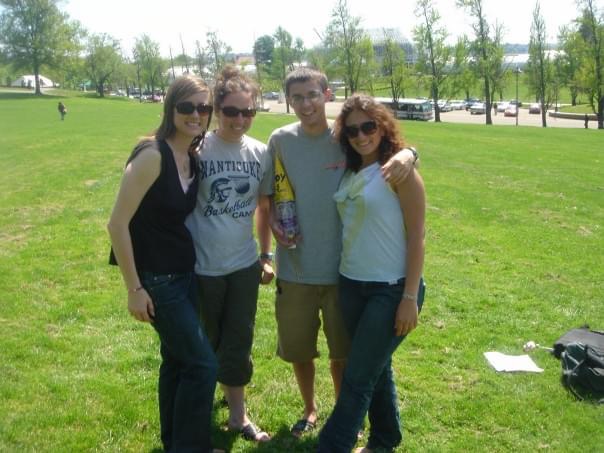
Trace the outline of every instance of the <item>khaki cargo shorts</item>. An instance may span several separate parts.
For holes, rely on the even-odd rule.
[[[317,346],[318,332],[322,322],[331,360],[346,360],[350,346],[350,339],[343,321],[338,303],[338,285],[315,285],[289,282],[278,279],[276,285],[276,306],[275,311],[278,330],[278,356],[288,362],[307,362],[319,356]]]

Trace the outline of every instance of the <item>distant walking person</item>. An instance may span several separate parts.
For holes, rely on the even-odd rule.
[[[585,129],[588,129],[589,127],[589,118],[588,114],[585,114],[584,119],[584,125]]]
[[[58,110],[60,114],[61,118],[62,122],[67,112],[67,110],[65,106],[62,102],[59,102],[58,105]]]

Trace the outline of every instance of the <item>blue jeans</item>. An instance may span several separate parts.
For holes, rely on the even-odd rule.
[[[349,453],[357,441],[357,435],[362,426],[365,415],[369,412],[370,432],[367,447],[374,450],[390,451],[400,444],[402,437],[398,407],[398,400],[391,365],[392,355],[405,336],[395,336],[394,329],[395,316],[404,288],[404,279],[399,280],[396,284],[357,281],[341,276],[339,286],[339,299],[345,323],[352,339],[352,343],[345,370],[340,394],[333,410],[320,434],[318,451],[322,453]],[[424,300],[425,286],[421,280],[417,304],[420,311]]]
[[[211,416],[217,373],[217,362],[210,344],[200,325],[199,316],[199,302],[197,296],[197,284],[193,273],[160,275],[144,272],[140,274],[142,283],[152,300],[155,308],[155,315],[153,326],[159,335],[162,361],[160,368],[158,389],[161,432],[161,439],[166,452],[206,453],[211,450],[210,436]]]

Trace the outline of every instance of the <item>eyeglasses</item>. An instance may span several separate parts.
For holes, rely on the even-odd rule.
[[[308,92],[306,96],[299,94],[295,94],[290,97],[290,103],[293,105],[298,105],[304,103],[305,99],[311,102],[315,102],[321,97],[322,93],[319,91],[314,90],[316,91],[312,91]]]
[[[363,132],[364,135],[373,135],[377,130],[377,123],[372,120],[361,123],[360,125],[352,125],[344,127],[344,131],[345,135],[349,138],[356,138],[359,134],[359,132]]]
[[[189,101],[185,101],[176,104],[175,108],[178,113],[187,115],[191,114],[196,110],[200,116],[211,114],[213,110],[213,106],[205,103],[200,103],[196,105]]]
[[[233,106],[221,107],[221,111],[224,116],[231,118],[235,118],[240,114],[246,118],[253,118],[256,114],[256,109],[253,108],[239,109]]]

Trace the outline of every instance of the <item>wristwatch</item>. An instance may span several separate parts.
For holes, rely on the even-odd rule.
[[[274,254],[271,252],[267,252],[269,253],[261,253],[260,255],[260,259],[264,259],[269,261],[273,261]]]
[[[413,156],[413,164],[415,164],[419,158],[419,155],[417,151],[414,147],[409,147],[408,149],[412,152]]]

